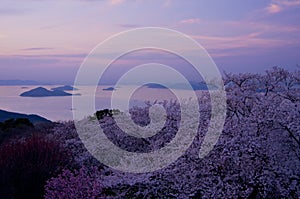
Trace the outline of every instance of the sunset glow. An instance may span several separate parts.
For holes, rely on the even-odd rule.
[[[0,66],[2,70],[0,79],[30,79],[49,82],[68,83],[73,82],[76,72],[87,54],[98,44],[113,35],[122,31],[140,27],[160,27],[173,29],[188,35],[205,47],[212,57],[221,71],[240,72],[262,72],[266,69],[276,65],[292,70],[300,63],[300,27],[299,20],[300,0],[281,0],[243,1],[236,0],[220,1],[215,0],[211,1],[205,0],[201,1],[157,0],[152,1],[148,0],[112,0],[108,1],[92,0],[36,1],[33,0],[17,1],[2,0],[0,11]]]

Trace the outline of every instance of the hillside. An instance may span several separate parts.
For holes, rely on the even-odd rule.
[[[0,122],[3,122],[9,119],[23,118],[27,118],[28,119],[33,123],[47,122],[47,123],[51,122],[51,121],[47,119],[37,115],[32,114],[26,115],[28,114],[23,114],[19,113],[4,111],[6,110],[0,110]]]

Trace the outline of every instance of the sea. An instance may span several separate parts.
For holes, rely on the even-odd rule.
[[[35,114],[53,121],[64,121],[73,120],[73,111],[80,111],[72,105],[72,100],[76,98],[94,97],[96,110],[99,110],[107,108],[114,108],[111,104],[112,97],[121,103],[128,102],[128,109],[133,106],[144,106],[147,101],[153,102],[155,101],[174,100],[178,99],[178,94],[177,96],[173,93],[179,93],[179,96],[183,96],[190,99],[191,90],[178,90],[172,91],[168,89],[141,87],[137,88],[132,86],[124,86],[117,88],[113,91],[109,90],[102,90],[111,87],[109,84],[104,86],[98,86],[96,90],[91,86],[85,86],[77,87],[78,90],[70,91],[65,91],[74,94],[79,94],[81,95],[46,97],[21,97],[20,94],[26,91],[39,87],[40,86],[0,86],[0,109],[13,112],[28,114]],[[43,85],[42,87],[49,89],[61,86],[63,85],[51,85],[47,86]],[[197,94],[202,91],[191,91],[194,92],[198,92]],[[127,95],[133,91],[132,95]]]

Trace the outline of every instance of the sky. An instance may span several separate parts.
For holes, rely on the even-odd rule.
[[[295,70],[300,62],[300,0],[190,0],[186,1],[182,0],[0,0],[0,79],[18,79],[65,84],[72,83],[81,64],[93,48],[106,39],[120,32],[136,28],[149,27],[169,28],[183,33],[194,39],[205,48],[216,64],[221,72],[225,71],[234,73],[247,72],[262,72],[274,66],[280,66],[290,70]],[[146,51],[125,56],[116,62],[111,74],[117,74],[125,68],[136,63],[145,63],[155,57],[156,61],[170,60],[170,56],[163,53],[150,53]],[[185,70],[186,65],[181,61],[174,59],[168,63]]]

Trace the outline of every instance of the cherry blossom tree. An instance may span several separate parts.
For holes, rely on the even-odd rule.
[[[227,98],[227,106],[226,119],[222,134],[212,151],[205,157],[200,160],[198,153],[207,131],[211,115],[210,95],[206,90],[199,95],[199,110],[191,110],[200,112],[198,133],[191,146],[179,159],[168,166],[154,172],[137,174],[118,171],[104,165],[91,156],[78,137],[73,122],[58,123],[53,129],[51,136],[55,137],[63,142],[65,147],[71,149],[79,168],[83,167],[85,171],[72,172],[67,170],[60,176],[49,181],[46,187],[48,193],[47,198],[54,198],[63,190],[72,192],[74,198],[78,197],[82,190],[91,190],[100,189],[92,197],[100,195],[110,198],[231,198],[300,198],[300,125],[299,121],[300,115],[300,71],[291,72],[275,66],[264,74],[225,74],[224,79]],[[99,125],[110,140],[120,148],[133,152],[146,153],[159,149],[174,138],[180,126],[180,105],[175,101],[148,103],[144,107],[134,107],[129,111],[135,123],[144,126],[149,124],[149,107],[156,103],[160,103],[166,109],[167,119],[164,127],[156,135],[149,138],[136,138],[128,135],[119,128],[111,115],[100,117]],[[78,183],[78,176],[82,176],[84,184]],[[90,173],[94,167],[99,168],[97,172]],[[77,185],[76,190],[66,185]],[[97,120],[94,116],[85,120]],[[86,178],[82,175],[87,172]],[[59,184],[64,185],[61,189]]]

